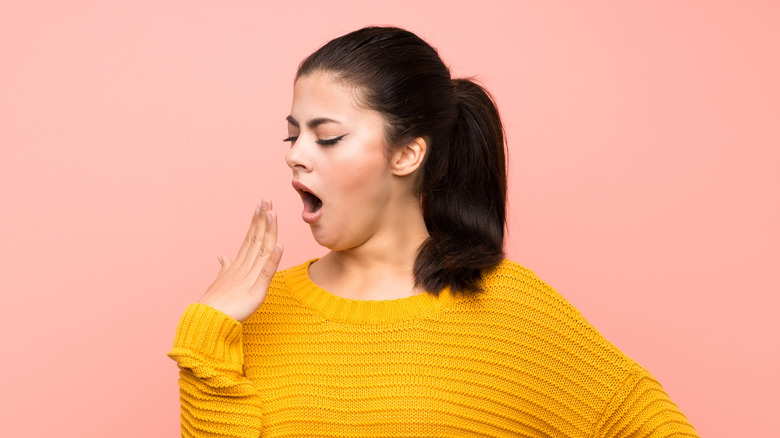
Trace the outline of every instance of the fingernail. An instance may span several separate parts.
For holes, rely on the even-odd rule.
[[[259,216],[261,211],[261,207],[259,206],[257,206],[255,211],[255,215],[258,216]]]
[[[262,200],[261,203],[261,210],[266,210],[267,208],[267,204],[266,200]]]
[[[272,214],[269,212],[267,212],[266,215],[266,220],[267,224],[270,224],[272,221]]]

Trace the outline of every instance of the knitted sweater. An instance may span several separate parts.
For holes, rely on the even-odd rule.
[[[364,301],[341,298],[318,287],[308,276],[308,266],[316,260],[276,273],[263,305],[243,324],[204,304],[190,304],[179,322],[173,349],[168,354],[180,367],[181,430],[183,436],[262,437],[451,437],[455,436],[524,437],[698,437],[696,431],[650,373],[609,343],[571,304],[529,270],[507,259],[483,276],[484,293],[474,298],[455,297],[445,288],[438,297],[426,293],[394,300]]]

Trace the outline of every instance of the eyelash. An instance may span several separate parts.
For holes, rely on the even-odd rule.
[[[315,142],[319,145],[324,146],[334,145],[335,144],[347,135],[348,134],[346,134],[330,139],[322,140],[318,140]],[[299,136],[291,136],[284,139],[283,140],[284,142],[288,142],[292,143],[296,141],[298,137]]]

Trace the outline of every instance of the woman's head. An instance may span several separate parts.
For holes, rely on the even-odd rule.
[[[335,84],[349,90],[355,105],[381,115],[384,125],[385,156],[389,158],[399,148],[404,148],[412,142],[424,139],[423,161],[415,179],[413,189],[420,199],[426,227],[430,237],[420,248],[415,263],[415,277],[418,285],[435,294],[449,285],[454,293],[478,292],[481,272],[498,264],[503,258],[503,241],[505,217],[506,178],[503,129],[493,101],[483,88],[467,79],[452,80],[449,70],[432,47],[413,33],[395,27],[367,27],[332,40],[301,62],[296,77],[296,87],[303,78],[326,77]]]
[[[422,238],[425,232],[411,174],[418,169],[425,150],[424,141],[411,142],[405,148],[397,147],[388,158],[386,140],[385,119],[381,113],[356,105],[354,89],[335,79],[328,72],[318,71],[301,77],[295,82],[292,109],[287,119],[290,148],[286,155],[287,163],[293,171],[293,184],[304,200],[303,220],[310,224],[312,232],[318,243],[334,251],[352,250],[360,248],[369,252],[378,245],[382,249],[389,243],[386,237],[377,243],[377,236],[399,235],[398,230],[409,230],[408,216],[416,214],[418,218],[418,235]]]
[[[396,28],[369,27],[351,33],[331,41],[303,61],[298,70],[295,80],[316,72],[326,72],[337,81],[351,88],[355,93],[358,105],[379,112],[385,119],[386,142],[389,148],[407,143],[417,137],[427,136],[435,139],[445,135],[457,116],[454,89],[449,70],[440,59],[436,50],[411,32]]]

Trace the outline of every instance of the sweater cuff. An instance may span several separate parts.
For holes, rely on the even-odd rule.
[[[178,324],[173,349],[167,354],[178,362],[180,366],[188,367],[189,359],[198,359],[210,362],[213,366],[227,370],[240,371],[243,366],[242,328],[241,323],[227,315],[205,304],[193,303],[188,306]]]

